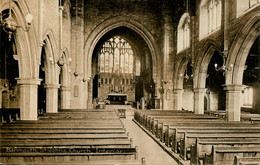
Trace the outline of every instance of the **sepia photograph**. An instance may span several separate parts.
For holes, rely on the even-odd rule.
[[[260,0],[0,0],[0,165],[260,165],[260,38]]]

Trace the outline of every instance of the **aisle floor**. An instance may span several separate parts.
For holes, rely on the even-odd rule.
[[[122,118],[122,121],[125,127],[127,132],[129,132],[130,139],[131,138],[133,138],[133,146],[138,146],[138,156],[140,160],[143,156],[145,158],[146,162],[152,165],[173,165],[177,164],[172,157],[169,156],[153,139],[148,135],[138,126],[132,121],[133,117],[133,110],[128,109],[127,112],[127,116],[126,118]]]

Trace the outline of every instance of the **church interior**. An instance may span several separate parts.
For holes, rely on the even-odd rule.
[[[260,0],[93,0],[0,0],[0,113],[1,117],[0,132],[0,164],[60,164],[127,165],[144,164],[221,165],[225,164],[248,165],[260,165],[260,55],[259,51],[260,17]]]

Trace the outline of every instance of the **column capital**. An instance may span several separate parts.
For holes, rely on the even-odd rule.
[[[17,82],[17,84],[22,85],[40,85],[40,82],[43,80],[41,79],[24,78],[16,78]]]
[[[44,87],[47,88],[59,88],[60,86],[60,84],[45,84]]]
[[[231,91],[241,91],[246,87],[243,85],[238,85],[228,84],[224,84],[226,85],[222,85],[224,86],[224,90]]]
[[[192,90],[196,93],[204,93],[206,90],[206,88],[195,88]]]

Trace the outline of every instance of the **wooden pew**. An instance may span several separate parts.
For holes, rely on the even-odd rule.
[[[8,124],[4,124],[5,127],[14,128],[18,128],[22,129],[27,128],[44,128],[44,129],[49,127],[50,128],[58,128],[79,129],[84,129],[91,128],[89,129],[98,128],[120,128],[124,127],[122,125],[118,123],[119,124],[109,124],[109,125],[105,123],[101,124],[99,123],[95,124],[91,123],[92,124],[86,124],[82,125],[77,123],[76,124],[64,123],[57,123],[53,124],[14,124],[16,125]]]
[[[91,161],[100,160],[104,161],[109,160],[132,160],[136,158],[137,153],[137,149],[135,148],[76,148],[70,147],[72,148],[43,148],[45,149],[39,148],[9,148],[6,150],[2,150],[1,156],[0,157],[0,161],[3,162],[7,162],[13,164],[18,164],[30,162],[41,163],[47,163],[51,162],[54,164],[57,162],[71,162],[80,160],[83,161]]]
[[[27,147],[31,148],[35,147],[50,148],[69,148],[72,146],[76,148],[129,148],[133,147],[133,144],[132,139],[80,139],[76,140],[66,139],[59,140],[61,139],[55,140],[51,139],[39,140],[28,140],[10,139],[6,139],[1,141],[1,148],[12,147]]]
[[[234,132],[249,133],[256,132],[260,132],[260,128],[258,127],[243,127],[239,126],[238,128],[235,124],[233,127],[226,127],[215,125],[199,125],[201,126],[193,127],[179,127],[177,126],[173,128],[168,126],[166,133],[166,137],[165,144],[170,147],[171,147],[174,152],[177,153],[179,152],[178,147],[180,140],[184,138],[184,133],[199,133],[216,132],[216,131],[230,133]],[[167,133],[170,132],[170,134]]]
[[[155,125],[154,122],[156,121],[165,120],[172,121],[170,120],[183,119],[187,119],[185,120],[190,119],[218,119],[220,118],[206,115],[194,115],[190,114],[192,115],[184,115],[168,116],[150,116],[146,117],[148,118],[146,122],[146,125],[145,125],[148,130],[153,131],[151,130],[155,129]]]
[[[21,121],[8,124],[3,124],[0,132],[1,146],[0,162],[15,164],[28,163],[33,162],[34,164],[57,163],[73,163],[80,160],[83,162],[88,161],[103,162],[107,160],[115,160],[112,162],[119,162],[123,160],[134,163],[133,159],[137,159],[137,148],[133,148],[132,144],[132,140],[129,139],[121,122],[114,111],[110,111],[107,113],[99,113],[101,112],[81,110],[80,112],[65,111],[57,114],[46,114],[40,117],[40,121]],[[105,116],[109,116],[112,120],[104,119]],[[72,120],[76,118],[82,118],[79,120]]]
[[[142,111],[138,111],[136,110],[134,114],[134,119],[140,123],[141,124],[143,124],[143,120],[144,122],[145,120],[146,115],[157,115],[164,116],[177,115],[178,113],[180,114],[184,113],[188,113],[192,114],[192,112],[188,111],[172,110],[169,111],[165,110],[161,111],[163,110],[156,110],[146,111],[148,110]]]
[[[193,165],[197,165],[202,164],[203,156],[206,154],[210,154],[213,144],[214,146],[223,147],[233,146],[236,147],[260,147],[260,139],[243,139],[245,138],[237,139],[198,139],[197,137],[195,145],[192,145],[191,148],[191,156],[190,163]]]
[[[260,165],[260,157],[245,157],[235,156],[234,163],[234,165]]]
[[[210,154],[205,154],[203,163],[206,164],[222,165],[225,164],[233,164],[235,156],[242,156],[246,155],[248,157],[260,157],[260,148],[258,147],[220,147],[212,146],[212,150]]]
[[[20,109],[18,108],[0,108],[0,123],[11,123],[9,122],[20,120]]]
[[[182,119],[200,119],[198,118],[203,119],[218,119],[217,117],[207,116],[209,115],[199,114],[195,115],[190,113],[174,113],[173,116],[161,116],[160,114],[156,115],[146,115],[147,117],[141,121],[139,123],[146,127],[147,129],[152,130],[153,134],[155,131],[155,127],[156,123],[155,122],[159,121],[166,120],[170,121],[176,119],[174,120],[179,119],[179,120]]]
[[[260,114],[243,114],[242,112],[241,117],[241,121],[251,121],[251,118],[260,118]]]
[[[190,150],[191,145],[195,145],[196,140],[197,138],[202,139],[238,139],[245,138],[243,139],[252,138],[260,138],[260,133],[252,133],[242,134],[238,132],[228,133],[214,132],[210,132],[210,134],[206,134],[196,133],[198,134],[194,133],[195,134],[184,133],[184,139],[181,139],[180,142],[180,156],[185,160],[187,160],[187,152],[189,148]]]
[[[195,119],[182,119],[170,120],[164,119],[166,120],[160,119],[162,120],[157,120],[156,124],[155,125],[156,129],[155,131],[155,135],[163,142],[164,142],[165,136],[164,136],[168,126],[169,125],[188,123],[199,124],[213,124],[224,123],[224,121],[223,120],[213,119],[206,119],[208,118],[203,119],[199,119],[193,118]]]
[[[170,126],[171,127],[185,125],[195,125],[193,126],[200,125],[209,125],[214,126],[218,125],[227,126],[233,126],[234,124],[238,125],[242,125],[242,123],[240,122],[228,122],[221,120],[209,119],[201,120],[203,119],[198,120],[194,119],[195,120],[190,120],[180,119],[180,120],[160,122],[158,121],[156,124],[156,128],[155,135],[162,140],[167,136],[164,136],[167,130],[169,124]],[[250,124],[250,122],[244,122],[243,125],[246,124]]]

